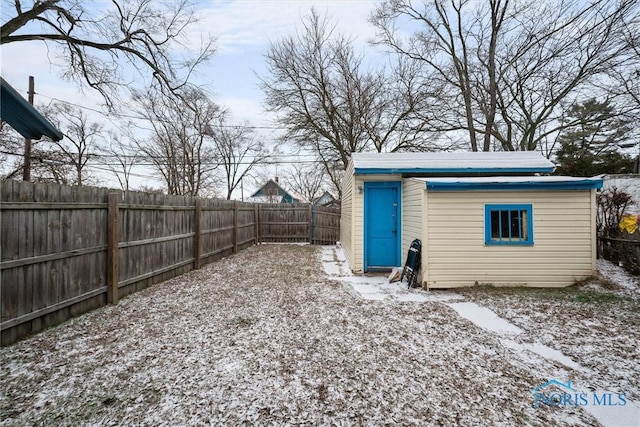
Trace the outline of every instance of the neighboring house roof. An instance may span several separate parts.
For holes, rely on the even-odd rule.
[[[312,203],[303,195],[295,191],[289,190],[289,193],[293,195],[297,201],[297,202],[302,203]]]
[[[259,203],[283,203],[283,196],[279,196],[275,195],[277,196],[251,196],[246,199],[248,202]]]
[[[333,200],[331,201],[326,203],[320,206],[324,207],[336,209],[340,209],[341,207],[341,201],[339,200]]]
[[[379,174],[421,174],[434,173],[438,174],[491,173],[551,173],[554,169],[553,163],[538,152],[525,151],[517,152],[463,152],[411,153],[352,153],[352,159],[356,175]]]
[[[43,116],[23,97],[0,76],[0,117],[25,138],[37,140],[47,136],[56,141],[63,139],[63,134]]]
[[[415,178],[413,179],[425,182],[426,189],[433,191],[460,191],[483,190],[569,190],[592,189],[602,188],[603,182],[603,177],[584,178],[580,177],[552,176],[498,176],[494,177],[472,177],[450,178]]]
[[[314,199],[313,202],[314,205],[319,205],[321,206],[332,202],[336,200],[334,196],[326,190],[322,195]]]
[[[270,179],[251,195],[250,199],[261,202],[282,203],[308,203],[308,200],[303,196],[295,192],[286,190],[276,182],[274,180]]]

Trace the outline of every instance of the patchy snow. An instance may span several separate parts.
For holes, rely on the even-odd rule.
[[[606,279],[625,290],[640,296],[640,277],[632,275],[621,267],[615,265],[608,260],[598,259],[597,264],[598,273]]]
[[[520,343],[510,339],[502,339],[501,341],[505,347],[512,349],[521,354],[524,352],[530,352],[542,357],[545,359],[557,362],[571,369],[581,369],[581,367],[571,359],[559,351],[545,345],[538,343]]]
[[[516,357],[524,361],[532,361],[532,357],[525,353],[530,352],[542,357],[543,359],[558,363],[573,370],[581,371],[584,373],[591,374],[590,370],[581,366],[558,350],[537,342],[529,343],[523,343],[515,341],[511,337],[522,334],[523,330],[495,314],[494,312],[473,302],[445,303],[459,314],[459,315],[484,329],[497,334],[501,337],[500,342],[505,347],[516,352]],[[612,396],[616,396],[616,400],[607,406],[594,401],[592,395],[585,393],[585,405],[581,406],[586,411],[596,418],[601,425],[606,427],[629,426],[640,425],[640,404],[634,402],[627,398],[618,402],[617,392],[605,391],[598,391],[597,396],[602,397],[603,393],[607,393]],[[624,406],[618,407],[622,402]]]
[[[343,283],[348,291],[366,300],[398,302],[412,302],[445,301],[464,298],[452,292],[440,291],[428,292],[418,288],[408,289],[407,282],[395,282],[389,283],[387,275],[356,275],[352,274],[345,255],[340,245],[333,246],[323,246],[321,258],[324,272],[328,276]]]
[[[258,245],[195,271],[159,284],[125,298],[116,306],[106,306],[0,350],[0,425],[493,425],[594,426],[601,419],[583,408],[535,406],[531,390],[553,378],[574,383],[579,387],[623,393],[636,403],[640,394],[637,305],[628,298],[595,303],[574,300],[581,290],[548,292],[480,289],[457,291],[467,300],[488,308],[523,331],[519,334],[506,336],[478,327],[436,299],[409,304],[401,302],[406,289],[382,301],[364,300],[350,287],[358,282],[342,281],[323,272],[322,266],[333,261],[340,273],[340,255],[311,246]],[[506,347],[505,338],[523,345],[539,343],[556,350],[586,369],[574,369],[524,349]],[[632,407],[626,406],[614,411],[619,422]],[[437,293],[417,290],[417,296]]]
[[[539,342],[519,342],[511,338],[524,333],[523,329],[500,317],[496,313],[489,309],[472,302],[446,302],[449,298],[441,299],[437,298],[430,301],[438,301],[453,309],[457,314],[483,329],[497,334],[500,338],[500,343],[506,348],[516,352],[516,357],[526,362],[537,358],[558,363],[567,368],[589,374],[590,370],[581,366],[562,352]],[[398,283],[388,283],[387,278],[379,276],[368,277],[364,276],[355,276],[350,274],[347,262],[339,247],[324,247],[322,257],[325,273],[331,276],[343,276],[337,278],[348,285],[364,299],[378,301],[395,299],[402,300],[402,295],[398,294],[398,290],[406,285]],[[607,427],[634,425],[637,420],[640,425],[640,405],[626,398],[625,405],[622,410],[616,406],[596,405],[592,401],[582,408],[596,418],[600,424]],[[623,270],[609,263],[599,265],[602,275],[628,289],[637,286],[637,280],[629,275]],[[411,298],[410,301],[429,301],[425,298]],[[455,294],[456,298],[449,299],[459,299],[464,297]]]
[[[465,298],[460,295],[448,292],[451,297],[426,299],[421,301],[440,302],[454,310],[461,317],[470,321],[475,325],[498,336],[500,344],[513,352],[513,356],[525,367],[538,366],[542,365],[549,376],[547,378],[565,377],[578,370],[584,377],[589,378],[595,375],[591,369],[582,366],[561,351],[521,335],[527,335],[523,329],[500,317],[493,311],[474,302],[448,302],[446,301]],[[388,282],[386,277],[376,276],[355,276],[351,274],[346,259],[339,246],[333,247],[327,246],[322,249],[323,253],[322,258],[325,273],[345,283],[363,299],[376,301],[393,300],[401,300],[398,290],[406,285]],[[627,397],[624,406],[605,405],[597,404],[592,400],[582,408],[596,419],[603,426],[608,427],[640,425],[640,404]],[[608,263],[601,273],[611,280],[619,283],[628,290],[636,280],[621,269]],[[332,260],[341,266],[335,267]],[[560,364],[563,368],[558,369],[556,363]],[[546,361],[553,364],[544,366]],[[620,393],[608,391],[613,395]],[[590,390],[594,387],[585,386]]]
[[[344,251],[342,250],[339,244],[335,246],[323,246],[321,250],[321,261],[325,274],[331,277],[346,277],[351,275]]]
[[[520,334],[522,330],[510,323],[499,317],[492,311],[473,302],[461,302],[457,303],[451,303],[445,304],[455,310],[459,315],[484,329],[500,334]]]
[[[612,266],[606,268],[609,280],[621,279],[618,284],[594,282],[586,286],[558,289],[494,288],[482,287],[458,290],[461,294],[480,305],[490,309],[499,316],[521,329],[522,333],[515,336],[503,336],[500,340],[502,346],[512,351],[515,356],[514,362],[550,379],[570,380],[588,393],[590,403],[581,408],[594,417],[602,426],[640,426],[640,352],[637,345],[640,335],[637,325],[640,306],[637,292],[631,294],[622,284],[634,281],[619,268]],[[614,405],[599,404],[590,397],[608,390],[614,397]],[[615,398],[619,393],[625,396],[624,406],[616,406]]]

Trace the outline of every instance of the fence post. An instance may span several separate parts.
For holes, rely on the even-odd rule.
[[[260,244],[261,242],[261,235],[260,237],[261,229],[261,223],[260,225],[261,219],[261,207],[258,203],[258,205],[256,205],[255,215],[256,235],[256,244]]]
[[[234,202],[233,225],[233,252],[234,254],[238,252],[238,221],[239,205],[237,201]]]
[[[195,205],[195,217],[194,226],[195,230],[194,241],[194,269],[200,269],[201,265],[201,227],[202,205],[202,198],[196,198]]]
[[[309,222],[309,244],[313,244],[313,209],[312,204],[309,204],[308,212]]]
[[[118,288],[119,274],[118,259],[119,253],[118,249],[119,237],[119,204],[120,192],[111,192],[108,196],[107,253],[107,270],[106,274],[107,286],[107,302],[110,304],[118,304]]]

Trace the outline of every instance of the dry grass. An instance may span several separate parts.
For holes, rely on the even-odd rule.
[[[510,425],[592,425],[595,421],[579,409],[533,408],[531,389],[548,379],[546,361],[525,365],[511,351],[502,347],[496,336],[472,325],[441,303],[387,303],[360,300],[321,274],[318,249],[307,246],[261,245],[202,269],[160,284],[122,300],[118,306],[100,309],[0,350],[0,425]],[[499,308],[497,294],[482,300]],[[468,298],[483,299],[479,293]]]

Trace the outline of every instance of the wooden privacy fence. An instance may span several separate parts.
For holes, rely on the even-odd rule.
[[[260,204],[259,209],[259,242],[308,242],[312,244],[334,244],[339,237],[340,212],[334,209],[306,204]]]
[[[339,212],[328,208],[316,208],[309,205],[271,205],[133,192],[111,192],[107,189],[14,181],[2,181],[0,189],[0,268],[1,344],[6,344],[82,313],[110,303],[117,303],[119,298],[191,270],[260,242],[309,242],[315,244],[334,244],[339,237]]]

